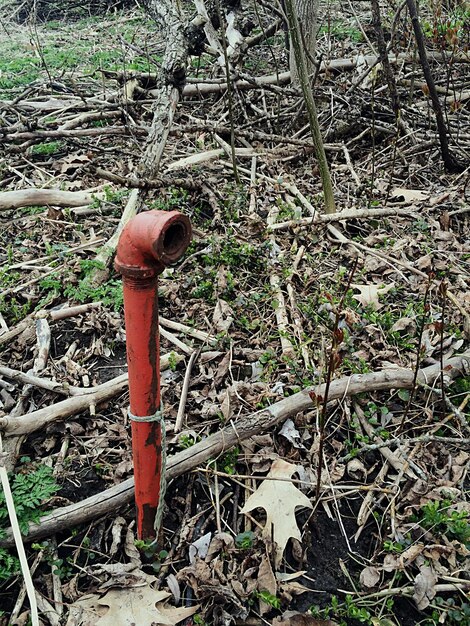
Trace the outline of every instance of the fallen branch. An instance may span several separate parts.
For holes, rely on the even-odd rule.
[[[7,435],[29,434],[43,428],[52,423],[82,412],[117,395],[126,389],[128,385],[128,374],[126,373],[107,382],[92,388],[83,388],[81,395],[75,395],[62,401],[35,411],[15,417],[6,417],[0,418],[0,430]],[[161,370],[168,369],[170,360],[169,355],[162,355],[160,363]],[[173,353],[172,362],[179,362],[183,357]],[[76,393],[78,388],[71,388]]]
[[[15,143],[20,142],[32,141],[40,139],[54,139],[61,138],[96,137],[107,136],[112,137],[126,135],[146,135],[148,131],[147,128],[139,127],[112,126],[99,128],[94,127],[79,129],[73,129],[69,130],[63,129],[57,129],[45,130],[39,129],[32,131],[24,131],[6,134],[0,137],[3,142]],[[22,150],[24,146],[20,146],[19,149]]]
[[[293,345],[289,338],[291,334],[289,329],[290,327],[284,295],[281,286],[280,270],[282,266],[281,263],[283,256],[281,252],[275,255],[270,253],[268,262],[269,266],[270,285],[273,292],[273,304],[283,357],[288,358],[295,358],[295,350]],[[267,227],[274,223],[279,211],[277,205],[273,205],[267,217]],[[272,233],[269,237],[272,251],[280,250]]]
[[[16,209],[24,207],[43,206],[78,207],[91,204],[97,198],[103,197],[103,194],[98,193],[94,194],[80,191],[74,192],[55,189],[43,189],[29,188],[24,189],[0,193],[0,211]]]
[[[3,433],[11,435],[28,434],[46,427],[50,424],[60,419],[64,420],[68,417],[87,410],[92,406],[95,406],[101,402],[108,400],[126,389],[128,382],[128,376],[125,374],[94,388],[92,393],[72,397],[47,407],[16,417],[6,417],[0,418],[0,429]]]
[[[39,318],[44,317],[49,320],[54,321],[62,320],[86,313],[101,306],[101,302],[95,302],[52,310],[41,310],[35,313],[29,315],[20,322],[13,328],[0,335],[0,346],[9,342],[32,326],[35,320]],[[9,269],[13,269],[17,266],[13,265]],[[74,249],[70,248],[67,252],[70,252]]]
[[[168,458],[167,463],[167,479],[171,480],[194,469],[200,464],[211,458],[215,458],[226,450],[251,436],[265,432],[296,413],[309,410],[322,402],[325,391],[325,384],[305,389],[266,408],[234,422],[195,445]],[[66,507],[62,507],[43,517],[40,523],[30,525],[27,539],[31,541],[56,533],[99,517],[127,504],[133,499],[134,491],[133,477],[122,483],[84,500]],[[357,374],[332,381],[329,392],[329,401],[336,400],[366,392],[390,389],[409,389],[413,386],[414,371],[403,368],[383,370],[368,374]],[[446,384],[460,375],[470,366],[470,352],[445,361],[444,365]],[[441,376],[440,363],[419,370],[418,384],[431,384]],[[8,531],[6,537],[0,541],[0,545],[5,546],[13,545],[12,531]]]
[[[284,230],[294,227],[328,223],[337,221],[341,221],[351,219],[363,219],[372,220],[390,216],[399,217],[408,217],[414,212],[412,207],[402,208],[392,208],[368,209],[354,209],[346,210],[333,214],[323,214],[305,218],[283,222],[275,223],[268,226],[269,230]]]
[[[234,88],[241,90],[268,87],[272,85],[284,85],[289,83],[291,78],[289,71],[276,74],[254,77],[247,79],[240,79],[233,81]],[[321,64],[320,73],[348,71],[356,69],[360,61],[370,66],[376,63],[380,59],[375,55],[368,55],[364,57],[334,59]],[[227,89],[227,82],[223,80],[218,81],[204,82],[188,82],[183,89],[183,97],[191,97],[222,92]],[[145,82],[147,89],[156,82],[158,74],[154,73],[118,71],[107,71],[103,72],[106,77],[113,78],[122,83],[132,80],[140,80]],[[398,56],[390,55],[389,59],[391,64],[402,62],[415,63],[414,56],[401,52]],[[469,55],[457,55],[452,57],[452,63],[470,63]],[[437,61],[442,61],[444,57],[449,61],[449,56],[438,53],[432,53],[431,58]],[[152,96],[152,88],[148,93]]]
[[[242,137],[250,141],[266,142],[271,143],[278,143],[298,146],[310,151],[314,149],[313,142],[309,139],[302,139],[264,132],[258,130],[238,128],[236,130],[238,137]],[[189,133],[211,132],[220,135],[230,135],[230,127],[219,124],[201,120],[201,121],[186,124],[174,127],[169,133],[178,137],[186,136]],[[325,149],[332,151],[342,151],[342,144],[331,144],[325,144]]]
[[[46,367],[49,356],[51,341],[51,332],[48,320],[43,317],[36,320],[35,324],[36,330],[36,343],[35,358],[31,369],[26,373],[35,377],[43,371]],[[3,450],[3,457],[2,462],[7,471],[10,472],[14,470],[25,436],[21,435],[16,437],[9,437],[5,439]],[[13,409],[11,410],[10,415],[14,418],[23,414],[29,405],[29,399],[33,390],[33,385],[27,383],[23,388]]]
[[[84,388],[80,388],[66,385],[66,384],[40,377],[1,365],[0,366],[0,375],[14,381],[33,386],[66,396],[80,395],[74,392],[80,389],[83,394]]]

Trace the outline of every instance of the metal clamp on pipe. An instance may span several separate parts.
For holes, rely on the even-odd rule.
[[[160,522],[165,486],[165,458],[164,423],[160,408],[160,355],[158,321],[158,277],[167,266],[177,261],[184,253],[191,240],[191,226],[188,217],[176,211],[154,211],[143,212],[133,218],[123,229],[119,241],[114,266],[123,278],[123,286],[130,403],[129,412],[131,423],[138,538],[146,540],[156,538]]]

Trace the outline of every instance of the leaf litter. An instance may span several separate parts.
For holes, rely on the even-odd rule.
[[[410,140],[400,142],[400,163],[393,166],[393,146],[386,131],[372,139],[369,113],[359,113],[352,124],[349,111],[370,111],[370,90],[356,89],[346,105],[334,86],[339,80],[341,95],[356,78],[343,73],[336,78],[320,75],[319,89],[333,93],[331,105],[320,112],[331,142],[347,141],[353,169],[365,186],[355,185],[341,148],[329,151],[338,206],[345,208],[408,206],[410,215],[345,221],[341,228],[346,244],[320,224],[267,232],[267,217],[275,204],[279,223],[309,216],[322,194],[309,148],[275,143],[277,94],[253,92],[238,111],[267,137],[243,135],[244,141],[266,143],[267,154],[257,156],[259,176],[237,189],[225,158],[206,160],[170,175],[176,162],[201,149],[219,149],[210,128],[192,135],[188,120],[220,119],[227,105],[223,100],[183,102],[174,127],[179,140],[171,139],[164,153],[162,187],[148,192],[149,208],[179,208],[191,216],[197,234],[185,261],[161,278],[160,305],[164,318],[182,324],[161,342],[170,364],[163,386],[170,455],[247,416],[326,378],[333,320],[357,242],[365,247],[338,323],[343,333],[334,377],[362,375],[387,367],[392,378],[399,367],[429,366],[468,348],[470,292],[468,286],[468,203],[465,179],[443,173],[434,148],[425,148],[431,132],[419,106],[409,108],[422,154]],[[64,563],[59,577],[47,538],[40,543],[35,585],[48,598],[53,580],[61,590],[70,621],[81,611],[91,623],[179,623],[197,611],[205,622],[229,623],[259,614],[272,623],[323,625],[343,621],[352,625],[358,610],[368,611],[370,624],[410,626],[427,617],[451,624],[454,613],[465,623],[469,540],[466,480],[468,469],[468,371],[442,395],[439,384],[419,384],[409,408],[410,390],[364,391],[355,405],[347,395],[329,405],[320,501],[315,500],[319,439],[316,409],[292,415],[282,428],[258,434],[173,482],[168,494],[162,550],[134,545],[133,511],[125,510],[59,535],[58,556]],[[121,173],[135,171],[139,152],[129,140],[120,135],[95,142],[88,137],[65,139],[51,158],[35,148],[24,154],[1,146],[10,166],[2,190],[21,188],[24,177],[40,188],[55,175],[64,190],[96,189],[96,203],[82,212],[56,207],[2,212],[1,254],[2,268],[2,332],[19,331],[2,344],[1,366],[28,372],[40,350],[35,327],[35,311],[97,301],[102,304],[65,319],[50,319],[52,341],[42,378],[68,387],[90,388],[125,373],[125,337],[118,283],[88,292],[82,282],[99,246],[113,234],[129,191],[96,175],[90,165]],[[125,392],[66,421],[53,424],[23,441],[17,471],[27,473],[39,459],[52,467],[62,490],[46,504],[49,509],[77,502],[133,475]],[[1,371],[1,417],[52,405],[64,397],[47,388],[31,387]],[[121,92],[112,78],[88,76],[75,99],[76,78],[63,72],[71,98],[45,122],[48,130],[81,113],[76,108],[102,88],[114,97]],[[191,376],[183,431],[172,433],[183,382],[187,352],[171,340],[172,333],[190,349],[202,349]],[[279,275],[287,309],[288,337],[295,349],[289,358],[282,354],[276,312],[280,302],[270,283],[273,266]],[[59,97],[45,82],[25,93],[18,88],[4,95],[35,117],[33,103]],[[129,22],[156,54],[154,37],[139,14],[129,13],[119,27]],[[0,587],[3,611],[11,612],[22,586],[18,578],[10,587]],[[294,95],[286,92],[281,101],[284,134],[288,134]],[[134,100],[132,113],[143,125],[152,122],[146,105]],[[333,41],[337,52],[346,55],[356,47],[351,40]],[[438,286],[445,279],[453,296],[443,308]],[[60,36],[74,39],[78,28],[63,22]],[[100,25],[83,25],[83,38],[94,38]],[[429,304],[423,305],[429,272],[434,273]],[[364,599],[376,593],[386,600],[377,608]],[[456,124],[468,124],[468,110],[463,106]],[[18,123],[8,106],[3,118],[10,125]],[[37,30],[45,42],[51,37],[47,24]],[[276,42],[278,57],[286,60],[281,36]],[[346,120],[349,130],[342,136],[336,120]],[[257,115],[267,105],[268,123]]]

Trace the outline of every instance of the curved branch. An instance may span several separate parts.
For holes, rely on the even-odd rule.
[[[219,455],[243,440],[272,428],[297,412],[310,410],[322,402],[325,391],[325,384],[305,389],[266,408],[249,415],[228,426],[191,447],[168,458],[167,467],[167,479],[171,480],[185,473],[193,470],[200,464]],[[39,524],[30,524],[27,540],[32,541],[97,518],[131,502],[134,495],[133,477],[122,483],[84,500],[66,507],[62,507],[43,517]],[[332,381],[329,392],[330,401],[366,392],[390,389],[409,389],[413,387],[414,371],[403,368],[383,370],[368,374],[357,374]],[[470,366],[470,352],[444,361],[445,378],[447,383],[467,371]],[[431,384],[441,376],[440,363],[419,370],[417,380],[418,384]],[[9,530],[6,537],[0,541],[0,547],[13,545],[12,534]]]

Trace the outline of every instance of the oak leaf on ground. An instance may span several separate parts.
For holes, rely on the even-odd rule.
[[[133,626],[155,626],[159,625],[174,626],[197,612],[198,606],[188,607],[176,607],[166,604],[166,600],[172,595],[167,592],[155,589],[150,585],[156,581],[156,577],[140,572],[141,584],[134,586],[128,586],[124,588],[112,588],[103,596],[92,594],[81,598],[74,604],[74,608],[80,609],[81,615],[79,622],[80,626]]]
[[[301,541],[301,534],[296,521],[295,512],[296,508],[313,508],[310,501],[290,480],[298,468],[294,465],[280,459],[273,461],[271,469],[266,478],[254,493],[249,497],[241,511],[246,514],[256,508],[263,508],[266,512],[266,523],[263,529],[263,538],[269,542],[272,538],[276,545],[274,559],[274,564],[276,568],[280,565],[285,548],[290,538],[295,538]]]

